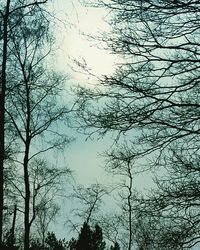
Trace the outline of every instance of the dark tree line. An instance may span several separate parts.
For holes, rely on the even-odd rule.
[[[116,242],[112,245],[110,247],[106,247],[106,244],[103,238],[103,235],[101,227],[97,224],[95,225],[94,229],[90,227],[90,225],[85,222],[84,222],[81,228],[78,236],[77,239],[73,238],[70,239],[72,240],[67,241],[64,239],[58,239],[54,233],[52,232],[48,232],[45,238],[44,244],[41,244],[40,240],[36,238],[31,240],[30,243],[30,250],[107,250],[105,249],[114,250],[120,250],[120,245]],[[7,242],[8,250],[12,248],[9,248],[9,242]],[[19,249],[17,247],[12,249]]]
[[[96,223],[95,227],[93,231],[90,226],[85,221],[82,227],[77,240],[76,241],[73,237],[69,243],[69,249],[72,250],[102,250],[107,249],[105,241],[103,239],[103,235],[101,227],[97,224]],[[120,250],[120,247],[118,243],[116,242],[112,247],[111,245],[110,250]]]

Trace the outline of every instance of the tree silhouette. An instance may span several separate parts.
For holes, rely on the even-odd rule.
[[[27,10],[33,9],[37,11],[40,10],[40,5],[45,3],[49,0],[27,1],[13,1],[7,0],[0,3],[0,28],[2,32],[0,36],[1,48],[1,58],[0,60],[1,68],[0,85],[1,83],[0,96],[0,247],[2,243],[3,216],[4,200],[4,170],[5,160],[7,157],[6,147],[5,143],[7,139],[9,132],[6,128],[5,124],[6,120],[6,115],[5,111],[7,100],[7,92],[9,88],[9,81],[8,77],[11,72],[11,70],[8,64],[8,60],[10,60],[10,56],[12,53],[12,46],[10,46],[10,41],[11,33],[21,22],[26,15],[27,17]]]
[[[89,249],[87,250],[92,250],[92,230],[91,230],[89,225],[86,223],[84,223],[81,229],[81,231],[78,238],[76,245],[76,250],[84,250]]]
[[[0,99],[0,247],[2,246],[3,228],[3,219],[4,197],[4,172],[5,150],[5,100],[7,84],[7,77],[6,70],[7,72],[8,42],[8,34],[10,7],[10,0],[7,0],[5,6],[5,13],[1,12],[2,24],[3,22],[2,37],[3,43],[2,50],[1,71],[0,84],[1,82]]]
[[[120,247],[118,243],[116,242],[113,247],[112,245],[110,248],[110,250],[120,250]]]
[[[71,243],[71,250],[104,250],[106,245],[104,241],[103,242],[103,237],[102,230],[96,223],[95,228],[93,231],[90,227],[85,221],[82,227],[77,240],[72,240]]]
[[[7,11],[10,1],[5,1],[8,5],[0,4],[1,12],[1,18],[4,18],[4,23],[8,26],[9,34],[5,33],[5,42],[9,42],[8,47],[9,49],[8,57],[9,61],[2,61],[2,86],[4,89],[5,81],[5,66],[7,66],[6,99],[5,106],[2,102],[1,108],[6,110],[0,110],[0,115],[6,114],[7,122],[10,128],[6,130],[6,140],[12,145],[17,145],[17,153],[9,155],[9,160],[12,161],[12,166],[17,169],[18,174],[15,179],[10,180],[14,183],[15,188],[23,198],[23,202],[20,202],[20,207],[23,203],[22,211],[24,219],[24,249],[28,250],[29,246],[30,230],[38,209],[35,204],[42,187],[33,183],[33,190],[31,185],[30,166],[34,159],[38,158],[39,153],[44,155],[49,150],[64,148],[70,140],[66,135],[60,133],[57,125],[67,121],[66,116],[69,111],[61,97],[65,77],[50,70],[45,62],[46,57],[50,54],[54,37],[49,32],[50,21],[47,17],[47,12],[40,5],[47,3],[47,0],[41,1],[24,1],[12,1],[11,9]],[[0,189],[0,238],[2,228],[1,223],[2,217],[3,185]],[[0,181],[4,174],[2,171],[4,166],[1,158],[6,156],[0,151]],[[3,146],[4,142],[1,123],[0,125],[0,150],[4,151]],[[6,21],[6,15],[9,15],[9,22]],[[7,35],[9,35],[9,41],[6,40]],[[8,140],[14,138],[12,142]],[[1,180],[0,185],[4,184]],[[2,118],[0,122],[4,123]],[[23,178],[20,177],[23,172]],[[56,178],[56,170],[55,174],[54,178]]]
[[[93,231],[92,236],[93,248],[91,249],[101,250],[105,249],[105,242],[103,240],[103,236],[101,227],[96,224],[95,226],[95,230]]]
[[[47,246],[47,249],[52,250],[65,250],[65,244],[64,240],[58,240],[53,232],[49,233],[48,233],[45,241]]]

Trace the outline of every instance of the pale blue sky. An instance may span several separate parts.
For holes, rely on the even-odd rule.
[[[103,20],[106,14],[105,10],[81,6],[78,0],[64,1],[66,0],[57,0],[55,6],[56,10],[56,16],[63,21],[56,30],[57,42],[59,49],[57,52],[57,58],[54,59],[53,63],[56,68],[69,75],[69,79],[66,83],[66,89],[72,84],[79,84],[87,86],[88,83],[92,84],[96,84],[96,79],[80,72],[73,71],[72,68],[78,68],[72,63],[73,59],[77,60],[81,62],[85,61],[91,73],[99,76],[102,74],[112,74],[114,71],[114,67],[120,60],[115,56],[108,52],[98,48],[99,44],[93,41],[89,41],[82,33],[91,34],[99,34],[100,30],[105,31],[109,31],[109,25]],[[104,159],[98,155],[109,148],[113,143],[112,138],[108,136],[105,138],[98,140],[86,140],[86,136],[77,133],[73,131],[76,139],[66,151],[63,158],[67,165],[72,171],[77,184],[84,184],[86,187],[97,182],[107,185],[109,185],[113,182],[121,181],[121,176],[112,176],[104,171]],[[145,174],[144,174],[134,179],[134,184],[137,188],[142,189],[149,186],[152,182],[151,178]],[[65,237],[65,231],[60,227],[60,223],[64,222],[66,218],[58,218],[59,227],[58,232],[59,237]],[[67,206],[65,212],[69,212],[70,208],[70,202],[66,201]]]
[[[54,62],[57,69],[60,70],[69,75],[69,79],[66,83],[66,89],[72,84],[81,84],[87,86],[88,82],[91,84],[95,84],[95,78],[91,77],[83,73],[71,70],[74,68],[79,71],[72,61],[74,59],[80,61],[85,60],[91,73],[98,76],[102,74],[110,74],[114,72],[114,67],[117,59],[106,51],[97,48],[97,44],[93,41],[89,41],[82,33],[89,34],[99,34],[100,31],[109,31],[109,25],[103,20],[106,14],[105,10],[98,8],[94,8],[82,6],[78,0],[69,1],[61,0],[57,0],[54,4],[54,8],[57,9],[56,16],[64,22],[59,23],[57,38],[59,49],[57,52],[57,57]],[[99,165],[103,165],[102,159],[98,155],[98,153],[103,151],[112,144],[112,140],[108,138],[97,141],[98,140],[91,141],[89,138],[86,142],[86,136],[79,134],[75,134],[76,140],[66,151],[65,156],[69,166],[74,172],[78,182],[85,184],[105,180],[105,174],[103,170]]]

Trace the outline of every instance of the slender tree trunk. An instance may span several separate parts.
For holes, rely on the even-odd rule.
[[[30,99],[29,92],[28,81],[26,78],[25,73],[24,71],[24,76],[26,87],[26,95],[27,101],[26,99],[27,111],[26,130],[25,150],[24,157],[24,175],[25,195],[25,199],[24,218],[24,250],[29,250],[29,246],[30,228],[29,216],[30,210],[30,191],[29,172],[29,168],[28,170],[29,162],[29,155],[31,139],[29,134],[30,132],[30,102],[29,97]]]
[[[29,219],[30,201],[30,188],[29,179],[28,164],[28,160],[30,143],[29,140],[26,144],[24,160],[24,176],[25,194],[25,201],[24,218],[24,250],[29,250],[29,245],[30,227]]]
[[[17,205],[15,205],[14,208],[13,221],[12,225],[11,234],[13,240],[13,244],[14,246],[15,238],[15,227],[16,223],[17,209]]]
[[[26,134],[25,143],[24,162],[23,161],[24,169],[24,175],[25,195],[25,202],[24,221],[24,250],[29,250],[29,246],[30,228],[31,224],[29,220],[30,208],[30,191],[29,172],[29,168],[28,170],[29,164],[29,156],[31,140],[30,131],[31,110],[30,107],[30,95],[29,80],[29,76],[26,75],[26,71],[24,67],[23,68],[23,73],[25,86],[26,94]],[[30,71],[29,74],[30,76]]]
[[[4,186],[4,168],[5,148],[5,102],[6,82],[6,75],[7,57],[7,53],[8,33],[8,22],[9,14],[10,0],[7,0],[6,5],[5,13],[3,17],[3,52],[2,56],[1,77],[1,83],[0,104],[0,247],[1,249],[3,238],[3,217],[4,197],[4,190],[3,192]]]
[[[132,193],[132,185],[133,179],[131,171],[130,162],[128,162],[128,168],[129,184],[128,189],[129,193],[128,198],[128,210],[129,216],[128,214],[129,228],[129,235],[128,250],[131,250],[132,242],[132,207],[131,203]]]
[[[10,231],[9,240],[8,238],[9,245],[10,247],[14,247],[15,241],[15,227],[16,223],[17,209],[17,205],[14,206],[13,219],[12,226]]]

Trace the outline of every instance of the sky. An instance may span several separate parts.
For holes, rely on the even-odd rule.
[[[111,29],[105,19],[108,14],[106,10],[101,8],[87,7],[82,5],[79,0],[67,1],[61,0],[57,0],[55,6],[57,10],[56,16],[61,19],[60,26],[58,31],[58,35],[59,39],[57,39],[59,49],[58,56],[58,68],[66,72],[66,68],[71,75],[73,80],[86,85],[89,76],[85,74],[73,64],[73,59],[83,64],[87,63],[87,67],[91,74],[99,76],[103,74],[105,75],[112,74],[118,59],[117,57],[107,50],[102,50],[102,44],[98,41],[89,37],[90,36],[97,36],[101,35],[101,32],[109,32]]]
[[[55,58],[53,58],[52,65],[57,70],[69,76],[66,82],[66,89],[73,85],[79,84],[85,86],[90,86],[96,83],[97,77],[103,74],[112,74],[114,71],[114,67],[118,59],[110,53],[110,54],[102,49],[98,49],[99,43],[88,38],[88,35],[98,35],[103,31],[109,31],[110,28],[104,20],[106,14],[105,10],[101,9],[91,8],[82,6],[78,0],[72,0],[68,1],[64,0],[58,0],[53,2],[54,6],[51,8],[55,10],[58,21],[58,26],[55,28],[54,33],[56,37],[56,45],[57,49]],[[68,130],[68,131],[74,135],[75,140],[65,151],[63,156],[61,157],[63,161],[72,171],[75,183],[83,185],[87,187],[95,183],[101,183],[107,185],[113,182],[113,178],[104,171],[104,159],[99,154],[106,150],[113,142],[109,136],[100,140],[91,140],[82,134]],[[65,223],[69,215],[73,205],[69,199],[64,202],[65,209],[56,220],[52,230],[61,238],[66,237],[67,226]],[[86,63],[90,73],[90,76],[77,67],[73,60],[75,60],[85,64]],[[69,190],[70,184],[65,188]]]
[[[113,54],[107,50],[104,50],[99,42],[93,39],[89,39],[88,35],[98,36],[103,32],[107,32],[111,31],[111,28],[105,20],[108,14],[106,10],[101,8],[87,7],[82,5],[79,0],[68,1],[62,0],[56,0],[53,9],[56,10],[56,17],[59,19],[58,24],[59,24],[55,31],[58,50],[57,51],[57,56],[54,63],[58,70],[63,72],[69,75],[69,79],[66,83],[66,88],[78,84],[86,86],[91,86],[96,84],[97,78],[94,76],[109,75],[114,73],[116,66],[122,59]],[[77,183],[87,186],[97,182],[99,183],[108,184],[116,181],[116,177],[109,175],[104,169],[105,163],[104,158],[100,156],[104,151],[113,145],[113,140],[110,136],[97,140],[91,140],[82,134],[76,133],[76,131],[72,131],[76,139],[65,152],[64,159],[67,163],[68,166],[73,172],[74,177]],[[143,174],[139,177],[135,178],[134,185],[141,190],[142,189],[152,184],[151,177]],[[89,75],[81,70],[79,70],[74,62],[74,60],[86,63],[91,74]]]
[[[95,41],[88,38],[86,35],[96,34],[99,35],[101,31],[109,31],[110,27],[104,20],[107,13],[104,9],[86,7],[80,4],[78,0],[69,1],[57,0],[54,7],[56,10],[56,16],[60,19],[58,30],[55,34],[56,34],[58,46],[57,57],[55,61],[55,65],[59,71],[61,71],[69,75],[69,79],[66,83],[66,88],[72,85],[80,84],[86,86],[90,86],[96,83],[96,76],[98,77],[104,74],[112,74],[114,71],[114,67],[118,59],[113,55],[102,49],[98,49],[99,44]],[[109,144],[112,144],[112,140],[108,137],[106,139],[98,140],[87,140],[86,136],[73,132],[76,138],[76,139],[66,151],[65,154],[65,158],[68,163],[68,166],[74,171],[74,175],[77,180],[77,182],[85,185],[103,181],[108,177],[103,169],[103,160],[99,155],[99,153],[105,150]],[[74,60],[86,63],[91,74],[89,75],[77,68],[76,64],[74,64]]]
[[[104,9],[88,7],[82,6],[78,0],[69,1],[61,0],[54,1],[55,6],[53,7],[56,11],[56,16],[59,20],[59,25],[55,30],[57,45],[58,49],[56,53],[57,56],[53,62],[58,71],[60,71],[69,75],[69,79],[66,83],[66,88],[70,87],[73,84],[79,84],[87,87],[96,84],[97,77],[104,75],[111,75],[115,70],[116,65],[120,62],[120,59],[107,50],[103,50],[99,42],[88,38],[88,35],[98,35],[102,32],[109,32],[111,29],[105,20],[107,13]],[[77,184],[81,184],[87,187],[94,183],[99,183],[110,186],[113,182],[120,181],[122,177],[111,176],[104,170],[105,160],[99,155],[114,144],[110,136],[97,140],[90,140],[85,136],[72,131],[76,139],[67,149],[64,154],[63,158],[69,168],[72,170],[74,178]],[[152,181],[150,177],[143,174],[141,176],[134,179],[134,185],[141,190],[146,186],[147,188]],[[78,61],[87,65],[90,75],[89,75],[77,68],[76,64],[74,64],[74,60]],[[65,236],[60,228],[60,223],[64,220],[60,217],[57,222],[59,226],[58,230],[58,234],[61,238]],[[70,203],[68,203],[68,209],[66,209],[66,213],[70,211]]]

